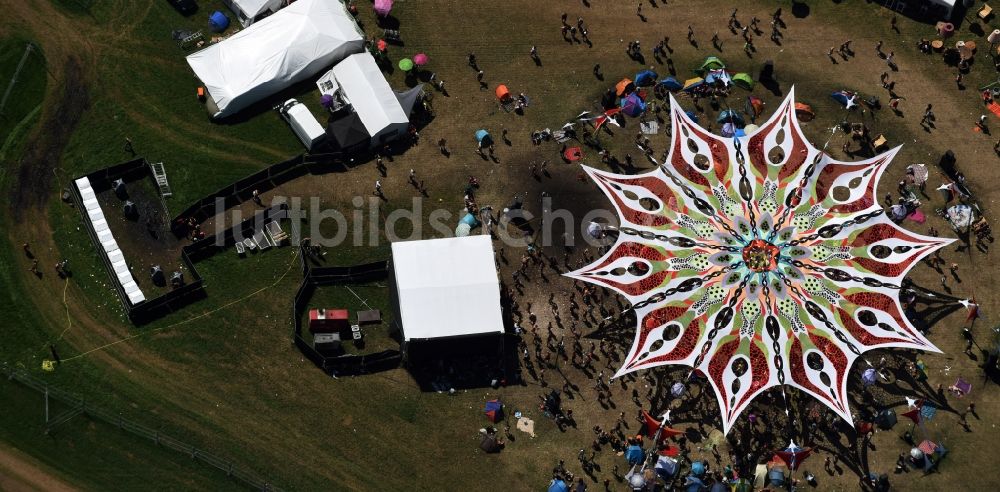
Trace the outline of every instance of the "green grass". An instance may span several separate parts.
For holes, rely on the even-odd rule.
[[[0,398],[4,403],[4,425],[0,427],[0,440],[33,457],[56,473],[57,477],[82,489],[99,490],[246,490],[242,485],[226,479],[224,473],[171,450],[158,447],[153,443],[104,423],[84,416],[78,416],[56,428],[48,435],[44,435],[44,399],[42,395],[13,382],[2,380],[0,384]],[[50,418],[55,417],[68,409],[50,399]]]
[[[35,116],[42,103],[47,84],[47,78],[44,55],[37,45],[33,46],[15,82],[13,78],[29,42],[26,38],[12,37],[0,41],[0,99],[9,88],[11,90],[0,118],[0,161],[3,161],[9,146],[13,145],[19,136],[28,130],[29,123]]]

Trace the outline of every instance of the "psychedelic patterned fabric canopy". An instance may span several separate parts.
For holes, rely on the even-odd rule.
[[[812,146],[804,137],[795,118],[794,90],[769,120],[745,136],[720,139],[699,126],[672,100],[672,145],[666,161],[656,171],[641,175],[617,175],[586,167],[587,172],[612,201],[621,219],[617,243],[601,259],[567,276],[614,289],[631,301],[638,320],[637,332],[630,351],[616,376],[665,364],[689,365],[705,374],[716,392],[725,433],[755,396],[769,388],[785,384],[804,390],[851,423],[846,391],[848,370],[859,355],[874,348],[897,347],[939,351],[906,320],[899,300],[900,284],[907,272],[924,257],[952,240],[922,236],[900,228],[885,216],[876,197],[876,186],[898,148],[861,162],[840,162]]]

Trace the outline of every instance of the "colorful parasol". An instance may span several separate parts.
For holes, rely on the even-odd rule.
[[[378,51],[383,52],[387,50],[387,42],[383,39],[379,39],[376,44]]]
[[[427,55],[423,53],[419,53],[413,56],[413,61],[416,66],[423,66],[425,65],[430,61]]]
[[[408,72],[414,68],[414,64],[412,60],[408,58],[402,58],[398,63],[398,67],[402,70]]]
[[[377,14],[384,17],[389,15],[393,5],[393,0],[375,0],[373,5],[373,9],[375,12]]]
[[[899,288],[908,271],[935,250],[953,241],[904,231],[884,215],[875,188],[899,148],[859,162],[838,161],[808,143],[795,118],[794,90],[765,124],[744,138],[728,139],[714,136],[687,117],[677,100],[671,98],[672,142],[666,161],[645,175],[619,175],[591,168],[583,168],[615,205],[621,223],[615,245],[592,264],[566,275],[616,290],[633,306],[639,329],[617,375],[668,364],[686,365],[704,373],[717,396],[724,433],[757,395],[774,386],[791,385],[816,398],[843,418],[852,421],[847,396],[848,372],[858,356],[871,349],[891,347],[938,351],[908,320],[899,301]],[[647,268],[628,268],[638,262]]]

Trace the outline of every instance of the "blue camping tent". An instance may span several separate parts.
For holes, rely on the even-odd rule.
[[[637,86],[642,87],[646,86],[650,86],[654,84],[658,76],[656,72],[647,69],[639,72],[635,75],[633,83]]]
[[[694,461],[691,465],[691,470],[692,474],[696,476],[702,476],[705,472],[705,467],[704,462],[700,461]]]
[[[477,141],[483,146],[488,146],[493,143],[492,138],[488,132],[484,129],[480,129],[475,132],[475,137]]]
[[[689,111],[685,111],[685,115],[695,123],[698,123],[699,120],[698,117],[694,111],[688,110]]]
[[[744,126],[744,121],[743,116],[736,111],[731,109],[726,109],[721,112],[718,117],[717,120],[718,123],[724,123],[729,122],[734,124],[735,126],[740,127]]]
[[[627,96],[622,98],[620,105],[623,113],[632,117],[637,117],[643,113],[646,109],[646,104],[637,93],[633,92]]]
[[[221,32],[225,30],[228,26],[230,21],[227,16],[220,11],[216,11],[209,16],[209,21],[208,21],[210,29],[214,32]]]
[[[666,77],[658,82],[658,84],[663,86],[671,91],[676,91],[682,89],[683,85],[673,77]]]
[[[831,94],[831,97],[837,101],[848,109],[856,105],[857,94],[849,91],[840,90]]]
[[[633,444],[628,447],[625,453],[625,457],[630,465],[635,465],[643,462],[645,458],[645,454],[640,446]]]
[[[567,484],[563,480],[559,479],[553,479],[550,484],[548,488],[548,492],[568,492],[569,490]]]

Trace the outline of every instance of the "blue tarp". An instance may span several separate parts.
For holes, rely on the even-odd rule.
[[[654,84],[656,79],[658,76],[656,72],[647,69],[639,72],[635,75],[633,83],[637,86],[650,86]]]
[[[684,86],[678,81],[672,77],[667,77],[661,80],[657,84],[662,85],[668,89],[668,90],[673,91],[680,90]]]
[[[216,11],[209,16],[209,23],[210,29],[214,32],[221,32],[225,30],[228,26],[230,21],[227,16],[220,11]]]

